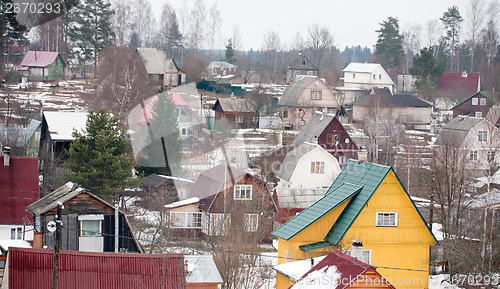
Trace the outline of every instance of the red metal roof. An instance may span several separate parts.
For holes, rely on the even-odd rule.
[[[361,261],[357,259],[347,255],[337,250],[333,250],[332,252],[305,274],[301,278],[301,280],[308,278],[308,275],[312,273],[317,271],[321,271],[326,272],[328,267],[336,266],[336,271],[341,275],[340,277],[342,281],[346,280],[349,282],[338,282],[334,284],[331,288],[338,289],[343,289],[348,287],[357,280],[357,278],[366,272],[371,270],[382,279],[384,278],[378,273],[374,267]],[[392,285],[388,284],[390,288],[396,289]],[[296,283],[300,284],[300,280]],[[289,287],[294,289],[294,286]],[[384,284],[387,284],[385,281]]]
[[[40,198],[39,187],[38,159],[29,157],[10,157],[10,166],[4,166],[4,157],[0,155],[0,224],[22,225],[25,217],[30,218],[34,217],[26,211],[27,206],[36,201]]]
[[[453,97],[453,95],[446,95],[446,93],[456,93],[458,92],[463,93],[467,96],[470,96],[474,94],[479,91],[480,79],[480,74],[477,72],[444,72],[442,76],[438,80],[437,87],[438,85],[438,94],[442,97]]]
[[[186,287],[183,254],[141,254],[84,252],[70,251],[60,251],[58,288],[73,289],[103,289],[116,288],[133,289],[145,288],[154,289],[158,288],[177,289]],[[8,259],[7,277],[9,288],[13,289],[30,288],[51,288],[52,280],[53,250],[37,249],[10,248]]]
[[[29,51],[23,59],[20,65],[20,66],[35,67],[45,67],[48,65],[52,64],[56,59],[60,52],[35,51]]]

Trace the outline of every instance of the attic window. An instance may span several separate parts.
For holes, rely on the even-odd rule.
[[[393,227],[397,227],[398,225],[398,213],[394,212],[377,212],[376,225],[376,226]]]
[[[486,131],[478,131],[478,142],[486,142],[487,140],[488,132]]]
[[[321,161],[311,161],[311,173],[314,174],[324,174],[324,165],[325,163]]]
[[[306,60],[302,60],[302,66],[306,66]]]
[[[322,98],[322,91],[311,91],[311,92],[310,96],[311,100],[321,100]]]
[[[251,200],[252,198],[252,185],[235,185],[234,188],[234,199],[237,200]]]
[[[352,78],[355,78],[356,77],[356,73],[353,73],[352,76]]]
[[[472,98],[472,105],[478,105],[478,98]]]
[[[486,104],[486,98],[480,98],[480,104],[481,106],[485,106]]]

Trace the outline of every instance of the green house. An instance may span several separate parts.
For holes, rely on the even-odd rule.
[[[64,70],[66,65],[59,52],[37,51],[29,51],[24,58],[20,65],[19,69],[23,77],[27,77],[27,81],[58,81],[64,79]]]

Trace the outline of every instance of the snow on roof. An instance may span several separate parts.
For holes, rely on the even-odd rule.
[[[8,251],[10,247],[30,248],[32,247],[29,242],[22,240],[0,240],[0,248],[4,251]]]
[[[48,129],[52,140],[74,140],[74,137],[72,135],[74,129],[80,132],[85,130],[88,113],[86,112],[43,112],[44,116],[47,123]]]
[[[273,267],[273,269],[282,274],[286,276],[292,280],[295,281],[299,279],[312,268],[310,259],[302,260],[291,262],[284,263]],[[316,264],[323,260],[327,256],[321,256],[313,258],[314,264]]]
[[[183,206],[196,203],[199,202],[199,198],[195,197],[194,197],[179,201],[169,204],[165,205],[165,208],[169,209]]]
[[[165,66],[166,56],[163,50],[155,48],[137,48],[137,51],[141,57],[143,61],[145,67],[148,74],[165,74]]]
[[[289,288],[298,289],[308,289],[312,288],[319,289],[331,289],[333,285],[338,283],[339,279],[341,278],[341,274],[338,271],[335,265],[326,266],[318,270],[312,272],[307,275],[307,280],[300,280]],[[323,281],[327,275],[328,282],[323,282]],[[311,281],[312,283],[307,282]]]
[[[356,72],[363,73],[361,72],[371,73],[376,69],[381,66],[380,64],[372,63],[360,63],[352,62],[342,71],[347,72]]]
[[[212,255],[185,255],[184,258],[186,264],[187,262],[186,283],[222,283],[223,281],[221,276],[217,268]]]

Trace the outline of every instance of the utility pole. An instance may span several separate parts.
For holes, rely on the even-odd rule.
[[[57,289],[58,285],[58,280],[59,258],[59,247],[61,231],[61,207],[63,207],[62,203],[58,202],[57,213],[55,220],[56,225],[56,229],[54,239],[54,255],[53,268],[52,285],[52,289]]]

